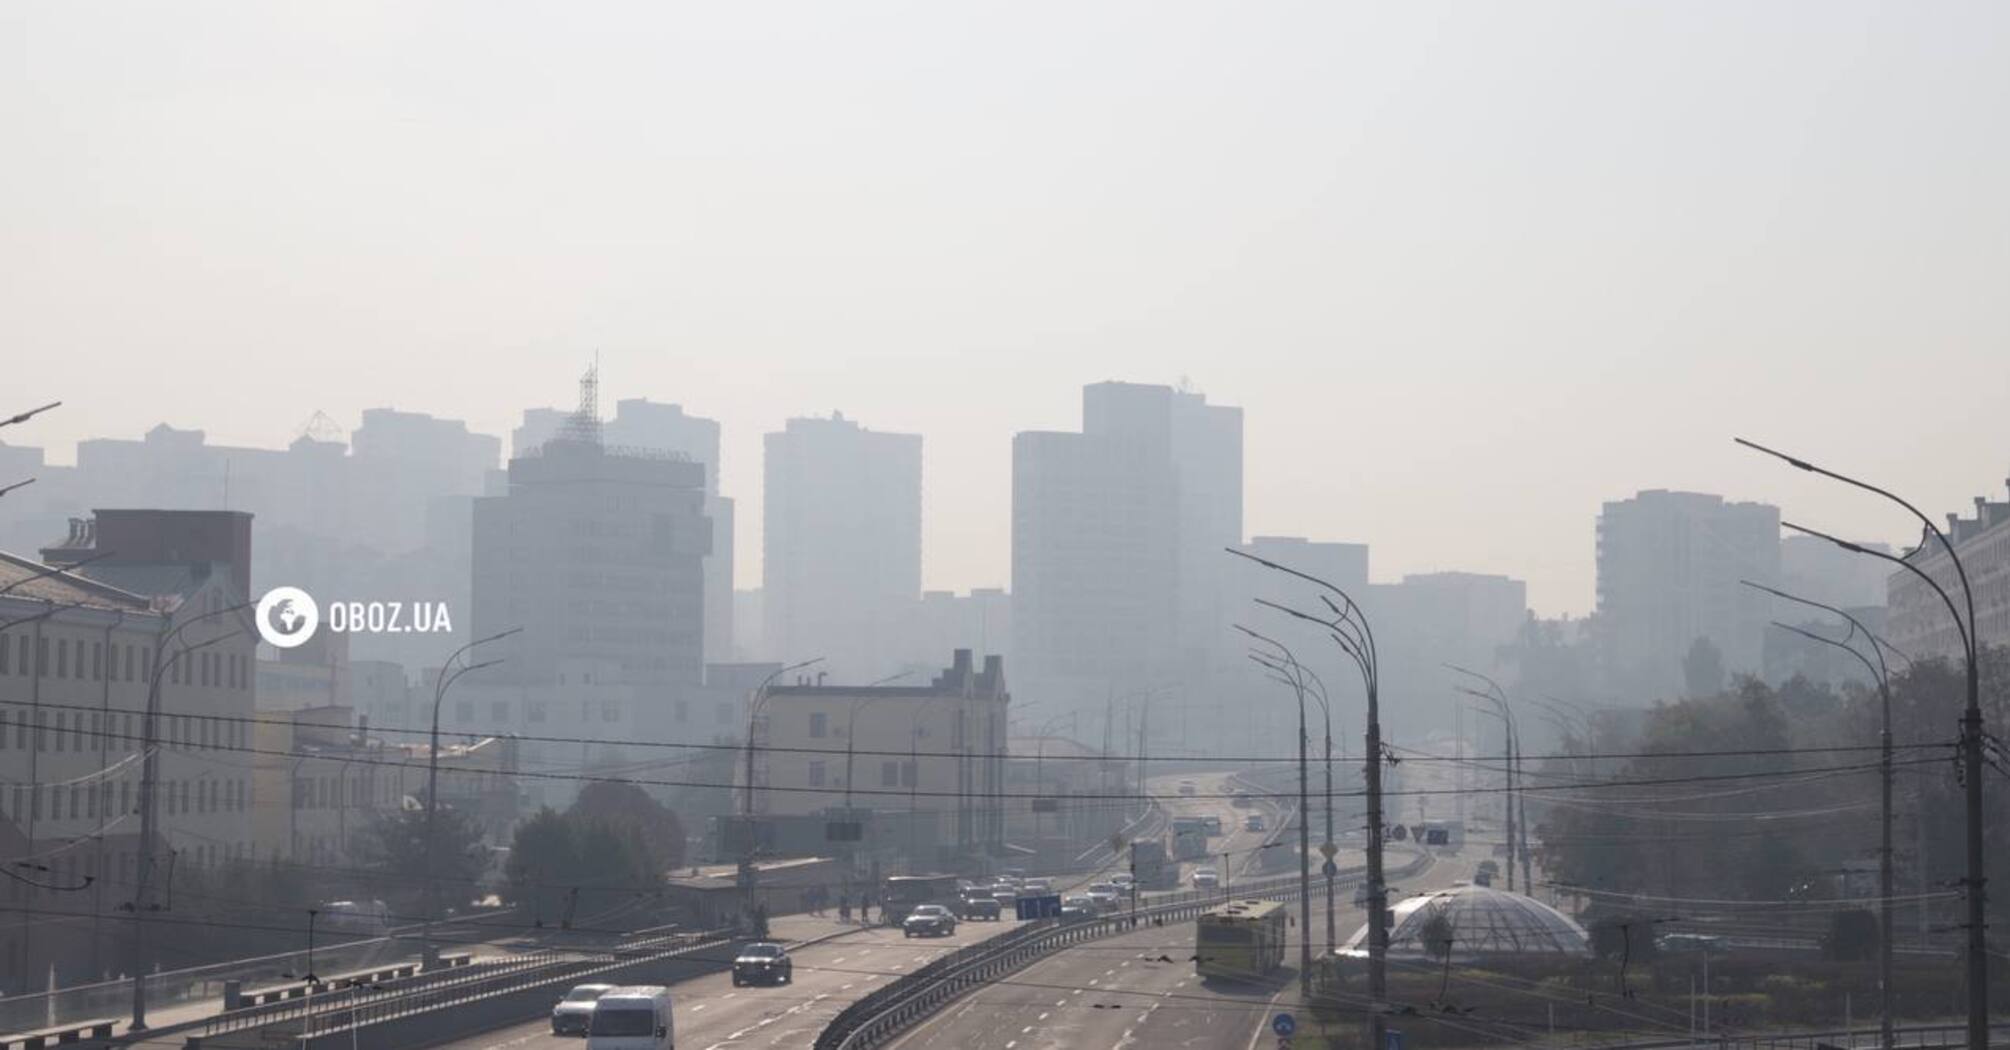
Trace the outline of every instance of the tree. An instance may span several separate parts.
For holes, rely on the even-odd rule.
[[[1723,691],[1725,683],[1725,669],[1721,650],[1706,637],[1699,636],[1693,642],[1683,661],[1683,672],[1688,697],[1693,699],[1713,696]]]
[[[682,866],[685,854],[685,829],[676,812],[664,806],[637,785],[614,782],[592,782],[582,789],[566,815],[576,821],[604,824],[639,840],[646,866],[656,872],[665,872]]]
[[[1455,925],[1446,907],[1434,907],[1427,913],[1419,932],[1419,939],[1422,946],[1434,959],[1445,960],[1450,956],[1456,937]]]
[[[648,897],[660,886],[662,877],[637,827],[583,814],[577,805],[562,814],[546,807],[517,827],[505,868],[504,899],[531,912],[533,922],[544,927],[576,927],[592,925],[595,919]]]
[[[427,870],[426,814],[423,809],[400,810],[375,817],[352,841],[358,865],[373,875],[382,887],[380,895],[397,915],[422,915],[429,878],[437,884],[442,908],[471,899],[488,865],[488,853],[477,824],[458,810],[442,806],[437,813],[433,872]]]

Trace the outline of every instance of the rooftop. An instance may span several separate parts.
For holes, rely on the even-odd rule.
[[[1589,936],[1580,924],[1555,909],[1532,898],[1491,887],[1463,884],[1441,891],[1410,897],[1394,905],[1388,950],[1392,955],[1421,956],[1434,954],[1424,940],[1432,914],[1443,914],[1450,922],[1453,955],[1524,954],[1584,956],[1590,954]],[[1368,928],[1364,924],[1340,950],[1343,955],[1364,954]]]

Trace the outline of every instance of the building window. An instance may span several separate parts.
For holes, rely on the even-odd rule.
[[[882,767],[881,787],[888,787],[899,786],[900,769],[899,764],[893,761],[884,761]]]
[[[824,712],[811,713],[810,720],[810,737],[815,738],[824,738],[828,736],[828,716]]]
[[[91,650],[92,658],[92,680],[103,680],[103,643],[93,642]]]
[[[48,638],[37,638],[36,642],[35,677],[48,677]]]
[[[528,720],[533,723],[544,723],[546,716],[546,706],[544,701],[529,701],[527,705],[528,709]]]
[[[901,762],[901,774],[902,782],[901,786],[911,788],[915,787],[917,783],[917,763],[911,760]]]
[[[603,704],[603,721],[610,723],[619,722],[621,714],[621,708],[617,703],[610,701]]]
[[[57,647],[56,670],[55,677],[59,679],[67,678],[67,671],[69,644],[67,640],[59,640]]]
[[[808,782],[810,787],[823,787],[826,782],[826,763],[822,761],[811,761],[808,767]]]
[[[68,719],[68,714],[59,711],[55,717],[54,750],[57,754],[64,752]]]
[[[509,706],[506,701],[493,701],[491,705],[491,721],[501,723],[507,721]]]
[[[0,637],[0,675],[9,673],[10,656],[12,649],[10,640]]]

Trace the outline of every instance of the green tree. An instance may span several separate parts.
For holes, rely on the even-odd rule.
[[[1723,690],[1725,681],[1725,669],[1721,650],[1706,637],[1699,636],[1693,642],[1683,661],[1683,671],[1688,698],[1698,698],[1716,695]]]
[[[383,889],[379,895],[397,915],[423,915],[429,878],[437,885],[441,909],[451,909],[472,899],[490,860],[478,826],[460,811],[443,806],[438,811],[432,872],[427,871],[426,813],[421,809],[401,810],[375,817],[351,840],[358,866],[371,874]]]
[[[646,865],[659,873],[682,866],[685,854],[685,829],[676,812],[666,807],[637,785],[614,782],[593,782],[583,788],[566,814],[574,820],[606,824],[639,841]]]
[[[576,805],[563,814],[546,807],[517,827],[505,868],[504,895],[509,902],[530,912],[534,923],[544,927],[588,927],[649,900],[661,885],[662,871],[656,867],[638,828],[583,814]]]

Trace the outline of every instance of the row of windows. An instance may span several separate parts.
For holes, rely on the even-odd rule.
[[[362,775],[351,777],[346,772],[333,776],[311,777],[295,777],[293,781],[292,804],[295,809],[326,809],[347,806],[362,807],[373,803],[388,804],[395,793],[395,786],[391,780]],[[345,803],[343,797],[345,793],[348,797]]]
[[[12,713],[0,706],[0,750],[27,750],[31,745],[38,752],[98,753],[129,750],[141,746],[144,716],[133,712],[99,712],[31,711],[24,707]],[[159,742],[168,747],[199,750],[240,749],[246,746],[247,726],[240,720],[204,716],[164,715],[159,718]]]
[[[890,760],[879,762],[880,787],[915,787],[917,783],[917,763],[912,760],[895,761]],[[823,787],[827,785],[828,765],[824,760],[808,762],[808,787]],[[854,768],[863,764],[854,762]]]
[[[107,648],[105,642],[23,635],[11,640],[0,635],[0,675],[100,681],[142,682],[148,680],[154,658],[152,647],[114,643]],[[248,690],[250,686],[250,663],[247,654],[190,650],[171,660],[166,670],[166,681],[176,684]]]
[[[0,808],[19,825],[31,820],[98,819],[133,813],[138,803],[134,779],[122,778],[115,783],[111,781],[64,785],[14,785],[10,796],[0,796]],[[161,810],[166,815],[243,812],[249,805],[248,782],[242,778],[222,779],[203,776],[162,781],[159,785]]]

